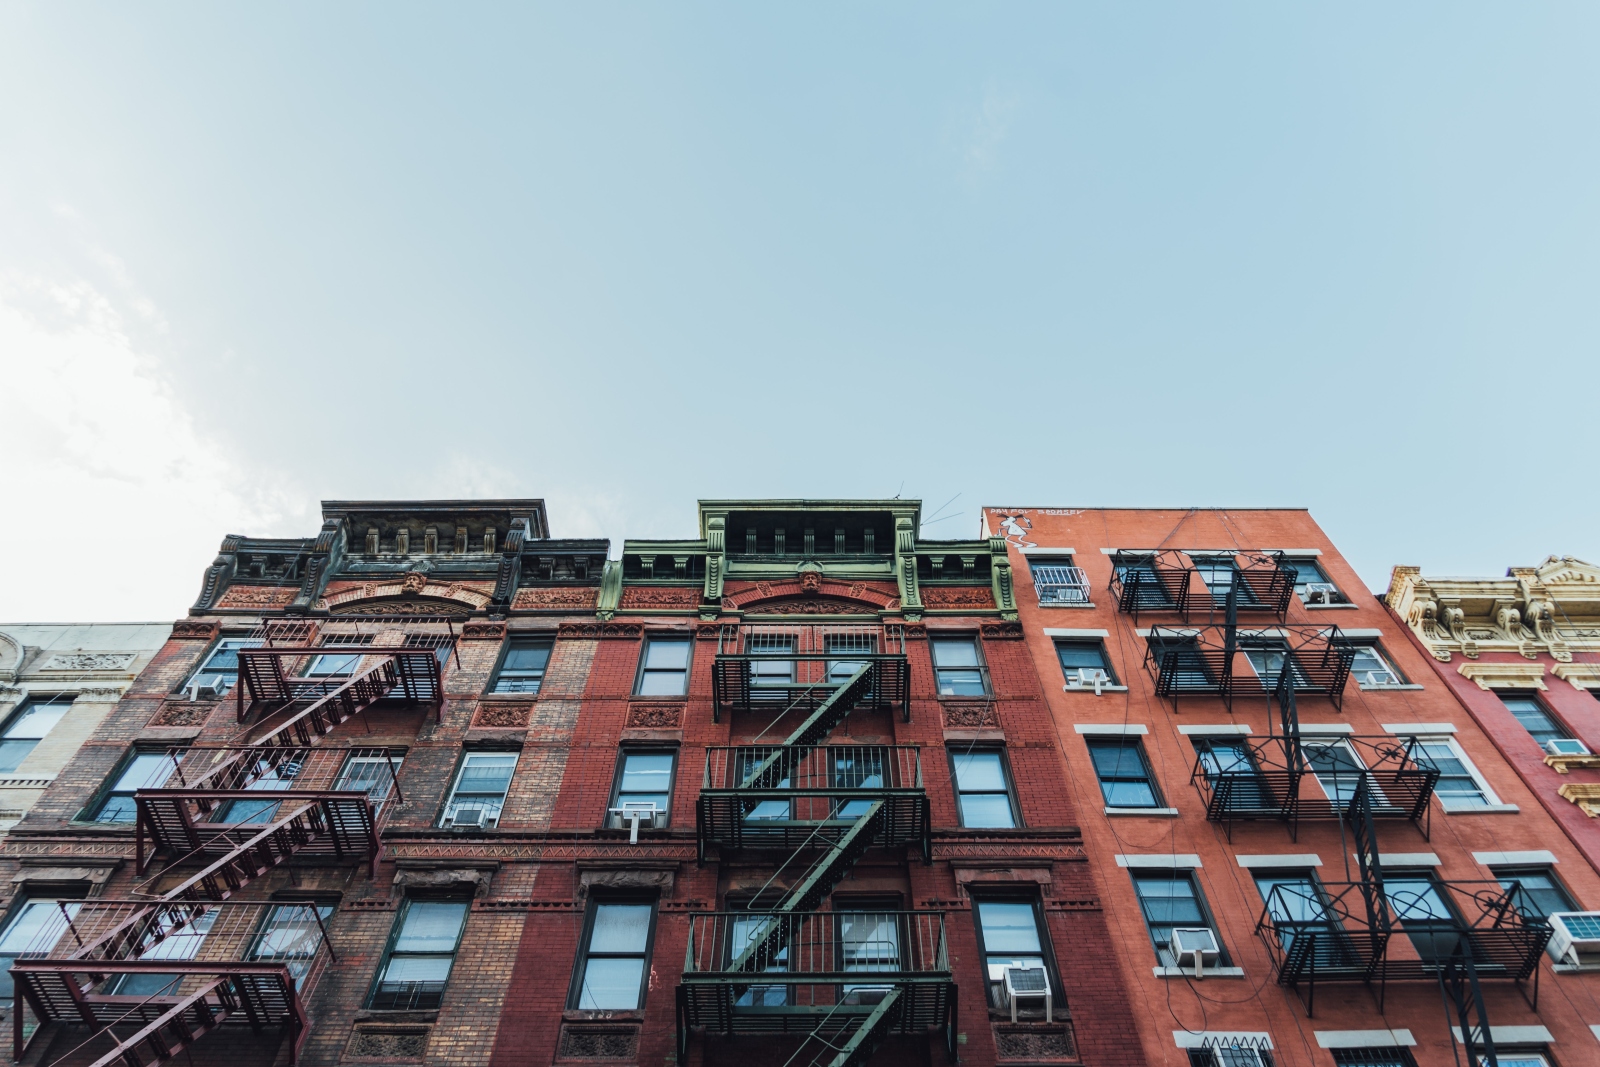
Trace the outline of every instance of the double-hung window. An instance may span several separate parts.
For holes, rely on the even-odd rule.
[[[729,969],[747,951],[761,942],[770,933],[774,923],[794,922],[798,920],[750,909],[752,902],[727,902],[728,911],[741,913],[732,917],[728,925],[728,953]],[[785,985],[750,985],[733,1001],[736,1008],[782,1007],[789,1003],[789,987]],[[767,973],[780,973],[788,970],[789,948],[788,943],[781,943],[776,953],[768,959],[761,970]]]
[[[236,684],[239,665],[238,652],[242,649],[260,647],[263,643],[261,639],[247,638],[224,638],[217,643],[198,669],[185,681],[183,689],[191,693],[201,689],[208,689],[220,694],[228,692]]]
[[[369,1005],[373,1009],[429,1010],[439,1007],[467,919],[470,901],[408,899],[403,906],[382,963]]]
[[[933,638],[930,642],[939,696],[986,696],[988,692],[976,639],[972,637]]]
[[[637,1010],[643,1006],[653,930],[655,906],[653,900],[595,899],[590,905],[569,1003],[569,1008],[581,1010]]]
[[[1279,683],[1279,675],[1286,669],[1290,671],[1290,677],[1297,691],[1312,688],[1309,676],[1285,643],[1268,639],[1255,639],[1241,649],[1266,690],[1275,691]]]
[[[609,812],[608,825],[629,827],[629,810],[651,809],[662,826],[669,808],[674,774],[675,750],[623,750],[619,755],[617,776]],[[641,820],[641,825],[651,826],[651,820]]]
[[[825,634],[823,638],[824,650],[828,655],[874,655],[877,651],[877,637],[874,631],[852,629],[837,633]],[[870,661],[845,659],[828,659],[827,664],[828,683],[834,685],[841,685],[848,681],[858,669]]]
[[[255,759],[249,781],[244,789],[253,792],[269,792],[293,789],[302,767],[298,759],[282,758],[269,750],[269,754]],[[264,824],[272,822],[280,803],[272,800],[248,800],[239,799],[223,802],[214,821],[232,824]]]
[[[335,791],[351,791],[367,793],[376,815],[397,785],[397,775],[404,758],[402,753],[375,753],[370,749],[362,753],[352,754],[347,758],[334,785]]]
[[[686,693],[690,658],[690,641],[687,637],[651,636],[645,642],[636,689],[636,696],[681,696]]]
[[[1030,571],[1041,606],[1068,604],[1088,604],[1090,600],[1090,590],[1087,578],[1081,569],[1073,565],[1073,558],[1069,555],[1029,558]]]
[[[1500,698],[1505,706],[1541,747],[1551,740],[1569,739],[1573,735],[1535,697],[1524,695],[1505,695]]]
[[[550,638],[518,638],[511,639],[491,689],[495,693],[512,693],[535,694],[540,690],[552,651],[553,644]]]
[[[1284,560],[1285,566],[1296,571],[1294,590],[1304,604],[1323,604],[1346,603],[1347,599],[1329,579],[1318,561],[1311,557],[1291,557]]]
[[[852,973],[867,972],[895,972],[903,969],[900,916],[892,906],[879,908],[841,907],[836,902],[834,910],[836,916],[839,964],[841,971]],[[888,985],[851,983],[841,987],[841,1001],[845,1004],[876,1004],[894,987]]]
[[[1252,604],[1256,599],[1248,584],[1239,580],[1239,574],[1235,558],[1230,556],[1190,556],[1195,568],[1206,585],[1214,605],[1221,607],[1226,604],[1230,591],[1237,589],[1237,603],[1241,606]]]
[[[44,737],[61,719],[71,707],[71,698],[55,698],[44,702],[27,701],[9,719],[0,733],[0,773],[12,774]]]
[[[1018,824],[1012,799],[1003,754],[999,751],[978,749],[951,753],[952,768],[962,826],[974,828],[1012,828]]]
[[[72,937],[71,920],[75,918],[80,906],[76,900],[64,900],[54,897],[29,897],[16,904],[0,935],[0,999],[9,1000],[15,993],[10,967],[22,953],[42,954],[54,948],[61,939]]]
[[[324,926],[335,910],[334,904],[306,902],[280,904],[271,909],[254,940],[249,953],[249,960],[286,964],[296,985],[300,984],[308,973],[323,943]]]
[[[1512,901],[1526,920],[1545,922],[1551,913],[1581,910],[1549,867],[1497,867],[1491,869],[1503,889],[1517,888]]]
[[[1103,644],[1098,640],[1058,640],[1055,645],[1059,662],[1063,670],[1066,684],[1073,687],[1092,687],[1097,683],[1115,685],[1116,680],[1106,656]]]
[[[450,797],[446,805],[441,822],[443,826],[484,828],[497,826],[518,758],[516,753],[473,752],[464,756]]]
[[[1384,893],[1391,908],[1421,959],[1428,964],[1450,959],[1459,948],[1463,926],[1431,870],[1384,872]]]
[[[1006,969],[1043,970],[1049,976],[1052,969],[1047,961],[1046,942],[1042,918],[1036,899],[1004,898],[987,899],[979,898],[973,903],[987,983],[990,1008],[1004,1008],[1003,986]],[[1057,983],[1050,977],[1051,990],[1058,989]],[[1037,1002],[1026,1002],[1023,1006],[1032,1009]]]
[[[749,661],[751,685],[759,687],[766,686],[788,686],[794,682],[796,659],[790,658],[795,651],[795,639],[793,634],[756,631],[747,636],[747,650],[752,657]]]
[[[1497,805],[1499,801],[1453,737],[1446,736],[1416,737],[1412,753],[1420,765],[1437,769],[1440,773],[1434,791],[1446,811],[1466,810]]]
[[[1139,739],[1130,737],[1094,737],[1086,741],[1096,771],[1107,808],[1157,808],[1162,806]]]
[[[1253,873],[1256,884],[1276,931],[1280,946],[1286,954],[1298,937],[1312,937],[1322,963],[1346,965],[1358,962],[1353,945],[1340,922],[1335,918],[1322,885],[1310,869],[1256,868]]]
[[[172,776],[184,755],[184,750],[166,751],[136,751],[122,766],[103,795],[92,821],[115,823],[133,823],[136,817],[135,793],[140,789],[161,787]]]
[[[315,656],[306,671],[306,677],[322,679],[347,677],[357,671],[365,653],[357,651],[348,653],[336,652],[324,652]],[[373,644],[374,634],[337,634],[328,636],[322,644],[329,646],[360,648]]]
[[[1361,688],[1374,688],[1404,684],[1405,680],[1387,659],[1376,643],[1369,642],[1355,644],[1355,653],[1351,667],[1351,673]]]
[[[1209,917],[1192,871],[1183,869],[1146,869],[1133,870],[1133,880],[1146,924],[1160,964],[1166,967],[1177,966],[1170,949],[1172,931],[1177,928],[1209,928],[1221,947],[1221,938]],[[1226,954],[1224,950],[1220,963],[1226,964]]]
[[[196,959],[221,910],[213,908],[194,914],[185,909],[158,912],[153,926],[144,930],[146,947],[136,957],[142,962],[158,961],[180,963]],[[108,995],[146,997],[175,995],[185,976],[182,972],[139,971],[117,975],[106,982],[100,991]]]
[[[1277,807],[1271,788],[1258,767],[1249,744],[1244,738],[1233,736],[1197,736],[1192,739],[1197,755],[1198,764],[1214,794],[1225,791],[1224,805],[1226,810],[1235,811],[1252,808]]]

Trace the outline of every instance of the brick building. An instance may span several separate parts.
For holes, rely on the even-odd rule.
[[[520,1064],[931,1063],[1143,1064],[1038,675],[1016,619],[1010,563],[998,540],[925,541],[915,501],[702,502],[697,540],[627,542],[616,561],[604,541],[551,540],[540,500],[328,503],[315,538],[225,538],[190,614],[0,849],[7,899],[0,951],[12,963],[14,1044],[25,1063],[155,1062]]]
[[[1019,579],[1017,601],[1026,641],[1041,671],[1084,834],[1146,1056],[1152,1064],[1205,1067],[1447,1067],[1493,1052],[1500,1064],[1573,1066],[1600,1061],[1600,987],[1595,976],[1550,955],[1551,913],[1600,906],[1600,876],[1485,725],[1462,704],[1462,688],[1442,681],[1419,641],[1371,594],[1304,510],[986,509],[985,528],[1005,538]]]
[[[1395,567],[1385,600],[1427,654],[1440,682],[1458,697],[1507,762],[1592,864],[1600,866],[1600,764],[1600,691],[1600,567],[1569,557],[1550,557],[1537,567],[1510,568],[1502,578],[1425,577],[1417,567]]]

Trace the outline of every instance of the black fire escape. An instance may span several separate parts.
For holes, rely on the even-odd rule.
[[[902,647],[887,651],[874,633],[842,637],[843,627],[750,628],[717,659],[717,699],[721,709],[779,717],[793,710],[806,716],[781,743],[709,748],[697,814],[700,859],[741,855],[771,863],[774,873],[744,910],[693,914],[677,1008],[680,1063],[694,1028],[727,1035],[788,1035],[801,1039],[790,1062],[818,1067],[858,1067],[889,1034],[923,1034],[941,1027],[953,1049],[956,1002],[942,911],[819,911],[841,879],[868,849],[915,847],[930,860],[931,832],[919,750],[910,746],[824,744],[831,731],[854,709],[905,706],[906,668]]]
[[[78,1050],[98,1055],[93,1067],[157,1067],[230,1019],[287,1032],[290,1064],[295,1063],[309,1027],[303,1000],[330,956],[323,910],[314,904],[233,900],[240,888],[288,861],[337,864],[376,861],[381,817],[399,794],[389,751],[317,747],[338,726],[380,701],[391,707],[422,706],[439,711],[442,689],[437,642],[411,640],[398,647],[360,646],[351,650],[348,672],[313,678],[297,673],[316,657],[344,651],[331,644],[276,646],[269,638],[266,646],[239,651],[239,716],[256,720],[234,744],[172,751],[173,771],[162,787],[136,792],[138,869],[143,874],[159,855],[166,863],[155,879],[179,878],[177,885],[142,900],[61,901],[58,916],[45,923],[15,962],[14,1054],[24,1054],[24,1002],[37,1020],[87,1027]]]

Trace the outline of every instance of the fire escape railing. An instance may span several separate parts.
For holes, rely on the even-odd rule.
[[[1326,696],[1337,708],[1342,707],[1342,696],[1357,649],[1335,626],[1288,625],[1263,629],[1244,629],[1224,624],[1189,627],[1154,626],[1149,630],[1144,664],[1155,679],[1157,696],[1173,700],[1175,709],[1181,697],[1220,696],[1230,711],[1235,697],[1272,695],[1286,672],[1298,694]]]
[[[886,710],[898,707],[909,720],[909,668],[905,653],[903,627],[896,625],[852,624],[755,624],[723,627],[713,667],[713,719],[728,711],[779,713],[795,710],[813,711],[862,666],[868,667],[868,684],[856,706],[861,710]]]
[[[696,817],[700,862],[713,847],[721,854],[771,855],[776,868],[742,913],[708,913],[692,916],[689,955],[677,995],[679,1062],[686,1058],[691,1031],[702,1027],[730,1035],[787,1032],[802,1038],[791,1062],[807,1067],[859,1067],[887,1034],[942,1027],[953,1042],[955,989],[951,982],[941,914],[876,911],[859,920],[817,910],[868,848],[919,845],[925,862],[931,860],[931,832],[919,750],[908,746],[822,744],[851,710],[872,705],[883,677],[864,653],[856,653],[852,669],[780,744],[709,748]],[[776,991],[750,977],[781,968],[807,978]]]
[[[1238,612],[1264,613],[1284,622],[1293,597],[1297,572],[1280,553],[1249,551],[1204,554],[1212,560],[1204,567],[1196,566],[1189,553],[1169,549],[1138,553],[1120,552],[1113,555],[1113,572],[1109,587],[1119,610],[1137,619],[1142,613],[1175,614],[1185,623],[1199,613],[1212,620],[1221,614],[1231,591],[1236,591]],[[1228,564],[1225,568],[1214,557],[1227,555]],[[1204,575],[1211,575],[1214,581],[1208,586]],[[1218,578],[1226,571],[1226,583]]]

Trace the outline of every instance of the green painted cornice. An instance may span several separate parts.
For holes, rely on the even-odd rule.
[[[597,616],[603,620],[611,620],[615,615],[619,606],[623,588],[623,567],[621,561],[608,559],[604,565],[597,602]]]

